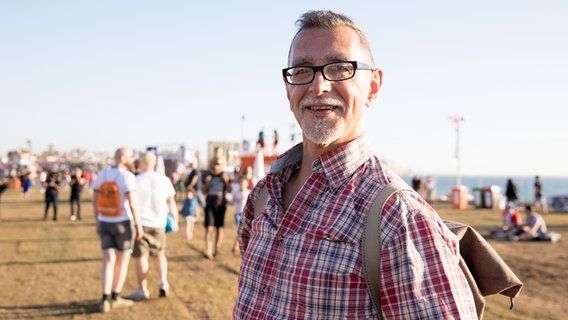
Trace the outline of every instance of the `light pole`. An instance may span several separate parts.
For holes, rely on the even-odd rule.
[[[456,186],[461,186],[462,182],[461,178],[460,163],[459,142],[459,128],[460,122],[464,121],[463,117],[459,115],[454,115],[449,117],[449,119],[455,126],[456,136],[455,155],[454,155],[456,163]]]
[[[245,116],[246,115],[242,114],[241,119],[241,155],[245,155],[245,149],[244,151],[245,146],[244,139],[244,128]]]

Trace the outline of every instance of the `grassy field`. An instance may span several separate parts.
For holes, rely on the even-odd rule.
[[[59,220],[43,219],[43,196],[37,193],[28,198],[22,198],[11,189],[2,195],[0,211],[0,319],[230,319],[233,303],[236,297],[237,279],[240,257],[232,254],[231,249],[236,233],[230,208],[226,223],[226,236],[222,253],[214,260],[205,260],[202,255],[204,245],[202,220],[198,221],[195,238],[186,242],[184,231],[168,235],[169,279],[171,286],[171,295],[167,298],[159,298],[155,271],[151,268],[149,278],[151,297],[149,301],[136,303],[132,308],[112,311],[104,315],[97,312],[100,295],[100,271],[102,259],[88,192],[84,192],[83,221],[69,221],[68,193],[60,192]],[[512,311],[508,310],[509,303],[508,298],[499,295],[488,297],[485,319],[565,319],[567,312],[568,280],[565,274],[568,264],[568,214],[549,214],[545,216],[551,230],[562,233],[563,239],[558,243],[521,243],[489,241],[522,280],[525,286]],[[496,211],[485,209],[454,210],[448,205],[440,204],[435,207],[444,218],[471,224],[482,234],[488,234],[491,225],[500,224],[500,214]],[[134,264],[132,261],[123,294],[128,295],[136,289]]]

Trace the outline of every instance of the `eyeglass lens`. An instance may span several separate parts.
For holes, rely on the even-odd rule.
[[[336,81],[345,80],[353,77],[355,73],[355,68],[352,62],[337,62],[318,67],[312,67],[308,66],[304,67],[297,67],[289,68],[286,73],[286,78],[289,83],[296,84],[304,84],[312,82],[315,76],[315,72],[319,70],[322,72],[324,78],[329,81]]]

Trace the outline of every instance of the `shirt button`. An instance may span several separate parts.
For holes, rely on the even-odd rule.
[[[262,293],[264,294],[268,294],[270,292],[270,288],[268,285],[266,286],[262,289]]]
[[[277,242],[282,242],[284,239],[284,235],[281,235],[277,237]]]

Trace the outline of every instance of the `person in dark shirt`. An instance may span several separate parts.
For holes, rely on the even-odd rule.
[[[205,218],[204,225],[206,229],[206,246],[204,254],[206,258],[211,259],[219,254],[224,234],[224,221],[227,207],[226,194],[231,192],[231,187],[228,175],[224,172],[225,162],[224,158],[214,161],[210,174],[205,176],[205,182],[203,186],[203,190],[206,195]],[[215,239],[212,238],[216,229]]]
[[[45,205],[44,220],[47,220],[48,215],[48,211],[51,204],[53,205],[53,220],[56,221],[57,219],[57,204],[58,194],[60,186],[60,182],[58,179],[57,173],[51,172],[48,176],[46,182],[45,201]]]
[[[71,184],[70,205],[70,220],[82,219],[81,214],[81,194],[85,181],[81,168],[75,168],[75,172],[71,177],[70,186]],[[75,215],[75,206],[77,209],[77,215]]]
[[[511,178],[510,177],[507,181],[506,191],[505,193],[507,202],[515,207],[517,207],[517,203],[519,198],[518,193],[517,187],[516,186],[513,182]]]
[[[0,221],[1,219],[1,203],[2,193],[8,188],[8,184],[3,177],[0,177]]]

